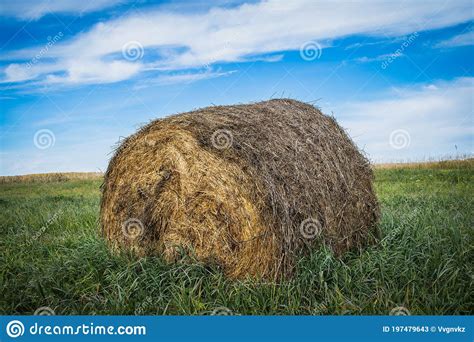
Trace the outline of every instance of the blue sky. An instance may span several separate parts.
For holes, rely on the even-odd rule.
[[[117,142],[150,120],[209,105],[253,102],[276,97],[290,97],[315,104],[328,114],[332,114],[373,162],[414,161],[473,154],[473,97],[474,9],[471,1],[225,1],[165,2],[113,0],[79,1],[29,1],[1,1],[0,58],[0,139],[1,175],[67,171],[104,171]]]

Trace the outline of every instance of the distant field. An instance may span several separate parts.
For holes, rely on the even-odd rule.
[[[137,258],[128,254],[112,255],[100,236],[97,225],[99,209],[101,174],[59,174],[0,177],[0,290],[0,314],[31,314],[40,307],[49,307],[57,314],[208,314],[215,312],[245,314],[389,314],[393,308],[402,307],[412,314],[474,314],[474,274],[472,264],[474,257],[474,164],[472,160],[402,165],[381,165],[376,167],[376,190],[382,206],[381,243],[356,254],[347,254],[341,259],[336,258],[326,249],[315,251],[299,263],[297,275],[290,281],[277,284],[252,281],[227,281],[218,269],[187,260],[174,265],[167,265],[159,258]]]
[[[0,176],[0,184],[5,183],[10,183],[25,182],[29,183],[34,182],[59,182],[75,180],[91,180],[102,179],[104,173],[98,172],[62,172],[60,173],[28,174],[27,175],[11,176]],[[430,162],[404,163],[389,163],[375,164],[373,169],[453,169],[470,169],[474,168],[474,158],[462,160],[450,160]]]
[[[45,182],[59,182],[75,180],[89,180],[100,179],[103,177],[103,173],[97,172],[69,172],[65,173],[56,173],[34,174],[14,176],[0,176],[0,184],[4,183],[8,183],[27,182],[25,183],[38,182],[40,183]]]

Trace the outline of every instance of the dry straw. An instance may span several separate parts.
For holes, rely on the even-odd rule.
[[[140,255],[162,255],[167,261],[175,261],[184,250],[205,262],[218,263],[228,276],[235,278],[253,277],[275,279],[291,275],[297,260],[305,253],[325,242],[337,255],[347,250],[361,248],[374,240],[379,210],[372,183],[373,174],[369,163],[334,119],[323,114],[313,106],[290,99],[278,99],[248,105],[216,106],[153,121],[125,140],[118,148],[108,167],[102,188],[101,223],[103,232],[112,246],[131,249]],[[127,225],[133,221],[132,233]]]

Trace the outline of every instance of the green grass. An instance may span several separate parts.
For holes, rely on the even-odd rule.
[[[387,314],[395,307],[403,306],[413,314],[473,314],[474,283],[473,272],[474,251],[473,217],[474,169],[398,169],[376,170],[376,189],[382,208],[381,230],[383,235],[380,243],[357,254],[347,254],[341,259],[336,258],[326,249],[317,250],[299,263],[297,273],[292,280],[278,284],[250,281],[229,281],[215,268],[187,261],[172,265],[165,264],[158,258],[137,258],[131,255],[114,255],[108,249],[97,230],[100,180],[75,180],[38,183],[15,182],[0,184],[0,234],[0,314],[31,314],[39,307],[48,306],[58,314],[208,314],[223,306],[237,314]]]

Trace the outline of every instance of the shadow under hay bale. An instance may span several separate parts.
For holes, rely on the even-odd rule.
[[[278,99],[248,105],[216,106],[153,121],[128,138],[120,145],[110,163],[104,179],[100,216],[102,231],[113,247],[131,249],[139,255],[162,255],[168,261],[176,260],[180,249],[190,251],[200,260],[218,263],[227,275],[234,278],[255,277],[273,279],[291,274],[297,259],[323,242],[337,254],[372,243],[377,234],[378,204],[372,187],[373,174],[369,163],[333,118],[324,115],[313,106],[290,99]]]

